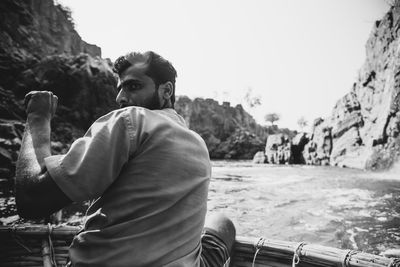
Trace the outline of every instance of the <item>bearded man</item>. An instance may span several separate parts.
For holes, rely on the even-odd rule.
[[[95,121],[85,135],[75,141],[65,155],[50,155],[50,122],[57,108],[57,97],[50,92],[42,91],[31,92],[26,97],[27,122],[16,171],[16,197],[19,214],[27,218],[43,218],[75,201],[95,200],[89,208],[83,229],[74,239],[70,248],[71,266],[228,266],[230,253],[235,239],[235,228],[229,219],[221,215],[210,216],[205,224],[208,188],[211,175],[211,167],[208,150],[202,138],[187,127],[183,118],[174,111],[176,70],[171,63],[152,51],[143,53],[130,53],[117,59],[113,69],[118,75],[118,94],[116,100],[120,107]]]

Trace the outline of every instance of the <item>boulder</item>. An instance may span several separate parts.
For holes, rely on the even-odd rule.
[[[254,156],[252,162],[256,164],[261,164],[266,163],[266,161],[265,152],[263,151],[258,151]]]
[[[291,144],[289,139],[288,136],[281,134],[273,134],[275,135],[270,135],[268,136],[265,148],[265,153],[266,159],[268,163],[277,164],[287,164],[292,163],[291,150]]]

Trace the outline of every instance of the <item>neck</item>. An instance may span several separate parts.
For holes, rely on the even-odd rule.
[[[161,109],[172,108],[172,109],[174,108],[172,104],[170,99],[169,99],[165,101],[161,107]]]

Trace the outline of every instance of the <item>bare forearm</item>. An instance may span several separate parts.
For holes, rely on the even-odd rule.
[[[25,130],[16,167],[16,200],[19,213],[25,217],[33,217],[29,212],[33,210],[30,204],[36,203],[38,192],[37,188],[40,183],[41,175],[45,169],[44,158],[51,155],[50,146],[50,121],[39,116],[28,114]]]
[[[32,178],[39,175],[43,171],[44,167],[44,158],[45,158],[51,155],[50,144],[50,120],[45,118],[33,115],[28,115],[26,126],[18,160],[16,168],[17,180],[18,184],[18,179],[23,180]]]
[[[56,184],[46,169],[44,158],[51,156],[50,143],[50,136],[51,132],[50,123],[52,117],[54,116],[57,105],[58,98],[48,91],[32,91],[25,96],[27,119],[24,135],[16,168],[16,201],[18,212],[22,217],[31,218],[43,218],[71,203],[71,201],[61,190]]]

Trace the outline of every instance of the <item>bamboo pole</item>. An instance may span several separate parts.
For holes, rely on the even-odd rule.
[[[291,267],[295,249],[301,259],[297,267],[400,267],[400,259],[389,258],[357,251],[339,249],[317,245],[307,244],[301,244],[293,242],[274,240],[265,240],[261,243],[259,239],[253,238],[238,237],[235,244],[231,267],[251,267],[258,243],[259,250],[256,257],[254,266],[259,267],[269,266],[276,267]],[[17,265],[18,260],[27,262],[27,255],[33,260],[36,255],[40,261],[40,248],[43,248],[43,254],[47,254],[45,248],[50,248],[49,244],[41,243],[41,240],[48,240],[49,228],[47,225],[23,225],[14,227],[0,226],[0,262],[6,261]],[[68,255],[68,247],[73,237],[82,228],[74,226],[61,225],[52,227],[52,231],[51,236],[57,262],[66,262]],[[24,239],[24,243],[32,250],[28,251],[20,245],[20,241],[16,240],[16,236]],[[18,259],[18,255],[25,255]]]
[[[43,267],[51,267],[53,266],[51,256],[51,251],[48,240],[46,240],[45,237],[42,241],[42,251],[43,263]]]
[[[47,225],[24,225],[20,226],[13,227],[7,226],[0,226],[0,237],[12,234],[16,234],[22,236],[47,236],[49,232],[49,229]],[[73,238],[76,234],[82,227],[63,225],[57,225],[52,227],[52,236],[63,238]]]
[[[42,262],[38,263],[35,263],[23,261],[21,260],[22,261],[6,263],[2,263],[1,267],[22,267],[20,266],[27,267],[43,267],[43,266]]]
[[[299,250],[299,243],[276,240],[264,240],[257,255],[256,260],[257,266],[291,266],[295,251],[296,249],[300,259],[299,266],[322,267],[400,267],[400,259],[387,258],[380,256],[356,251],[346,250],[310,244],[311,245],[303,244]],[[237,267],[246,266],[251,266],[252,261],[256,251],[257,242],[260,244],[259,239],[255,239],[238,237],[236,241],[234,249],[233,266]]]

